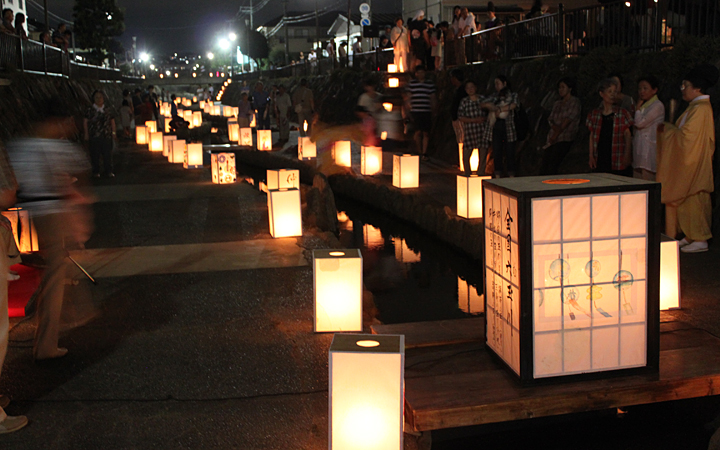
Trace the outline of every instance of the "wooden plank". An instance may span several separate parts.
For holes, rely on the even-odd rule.
[[[474,318],[397,324],[371,326],[372,334],[403,334],[405,338],[405,345],[407,349],[456,344],[471,342],[484,341],[484,318],[479,316]]]

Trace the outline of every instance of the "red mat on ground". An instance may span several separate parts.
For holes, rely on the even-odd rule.
[[[15,281],[9,281],[8,284],[9,317],[25,317],[25,307],[34,292],[40,283],[42,276],[42,270],[20,264],[16,264],[9,268],[20,275],[20,279]],[[0,276],[6,276],[4,273]]]

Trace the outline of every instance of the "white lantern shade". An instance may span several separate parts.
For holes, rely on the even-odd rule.
[[[314,332],[333,332],[362,331],[362,257],[359,249],[327,250],[313,250],[314,304]]]
[[[680,302],[681,298],[680,293],[681,292],[680,285],[679,242],[664,235],[661,235],[660,254],[660,310],[677,309],[681,307]]]
[[[293,169],[282,169],[278,170],[267,170],[267,186],[269,190],[286,189],[290,189],[295,188],[299,189],[300,185],[300,179],[299,170]]]
[[[232,122],[234,123],[228,123],[228,137],[229,141],[234,142],[238,142],[240,139],[240,130],[239,126],[237,122]]]
[[[393,175],[392,182],[393,186],[400,188],[417,188],[419,185],[419,156],[406,154],[395,154],[393,157]]]
[[[163,132],[151,132],[150,135],[150,140],[149,147],[150,151],[155,152],[163,152]]]
[[[212,114],[218,116],[222,115],[222,106],[220,105],[213,105],[213,109]]]
[[[387,71],[389,73],[397,73],[397,65],[393,64],[388,64]]]
[[[338,166],[347,167],[352,167],[351,148],[351,141],[336,141],[333,145],[333,158],[335,162]]]
[[[148,144],[147,139],[147,127],[143,126],[136,126],[136,143],[142,145]]]
[[[394,335],[336,334],[329,350],[329,413],[330,417],[329,434],[330,448],[334,450],[403,450],[404,366],[404,355],[405,351],[404,336]]]
[[[223,116],[228,117],[232,117],[233,115],[233,108],[230,106],[224,106],[223,109]]]
[[[271,130],[257,130],[257,149],[263,151],[268,151],[272,150],[272,134]]]
[[[164,125],[165,133],[170,133],[171,129],[170,130],[170,125],[172,118],[170,117],[164,117]]]
[[[186,140],[171,140],[170,143],[170,150],[168,154],[168,159],[170,163],[178,163],[182,164],[184,162],[186,147]]]
[[[187,144],[183,162],[183,167],[186,169],[203,168],[203,145],[200,143],[191,143]]]
[[[302,236],[301,203],[300,191],[297,189],[290,189],[286,190],[268,190],[268,206],[269,226],[270,234],[274,238]]]
[[[388,79],[388,87],[392,88],[396,88],[399,87],[399,79],[394,77]]]
[[[361,173],[364,175],[373,175],[382,173],[382,158],[383,156],[381,147],[369,146],[362,146],[361,151]]]
[[[157,132],[157,125],[156,121],[152,120],[153,121],[147,121],[146,120],[145,125],[150,131],[151,132]]]
[[[316,143],[312,142],[309,136],[304,137],[300,136],[298,139],[298,159],[303,160],[301,159],[314,158],[317,156]]]
[[[478,294],[477,289],[466,281],[459,277],[458,278],[458,308],[462,311],[469,314],[477,314],[484,313],[484,294]]]
[[[457,175],[457,215],[468,219],[483,218],[482,190],[482,181],[488,179],[492,178],[488,176],[477,176],[475,175],[468,177]]]
[[[211,168],[212,182],[218,184],[225,184],[234,183],[236,179],[236,174],[235,153],[215,153],[211,155]]]
[[[202,125],[202,112],[200,111],[193,111],[192,114],[192,123],[194,127],[198,127]]]
[[[240,128],[240,139],[239,143],[241,146],[252,147],[253,144],[252,129],[253,128],[245,127],[244,128]]]
[[[18,249],[22,253],[26,253],[39,251],[38,238],[34,223],[27,210],[19,207],[14,207],[2,212],[2,215],[7,218],[10,222],[13,236]]]
[[[170,150],[170,141],[176,140],[178,138],[174,135],[166,135],[164,136],[163,137],[163,157],[167,157]]]

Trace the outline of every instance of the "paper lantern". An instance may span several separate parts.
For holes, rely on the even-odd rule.
[[[329,350],[329,434],[330,448],[334,450],[403,450],[404,364],[405,343],[403,335],[336,334]]]
[[[34,223],[27,210],[20,207],[14,207],[2,212],[2,215],[10,221],[12,232],[14,238],[18,249],[21,253],[26,253],[39,251],[38,238]]]
[[[387,138],[387,131],[382,131],[381,134],[381,140],[386,140]]]
[[[197,102],[197,97],[195,96],[193,96],[192,102],[195,103]]]
[[[202,112],[200,111],[193,111],[192,116],[192,123],[194,127],[198,127],[202,125]]]
[[[213,105],[212,115],[220,116],[222,113],[222,109],[221,105]]]
[[[170,143],[170,150],[168,154],[168,159],[170,163],[184,163],[185,154],[186,148],[186,140],[171,140]]]
[[[268,212],[270,233],[273,238],[302,236],[301,205],[300,191],[297,189],[288,189],[286,190],[268,190]]]
[[[388,87],[391,88],[395,88],[399,87],[399,79],[394,77],[388,79]]]
[[[393,186],[400,188],[417,188],[419,185],[419,156],[406,154],[395,154],[393,157],[393,175],[392,182]]]
[[[240,130],[239,126],[237,122],[233,122],[235,123],[228,123],[228,138],[230,142],[238,142],[240,139]]]
[[[332,152],[333,152],[333,158],[335,162],[338,166],[347,167],[351,167],[352,163],[351,154],[351,141],[334,141]]]
[[[150,121],[146,121],[145,124],[146,128],[152,133],[157,132],[157,125],[156,121],[152,120]]]
[[[239,107],[232,107],[232,115],[236,117],[239,115]]]
[[[309,136],[302,137],[298,137],[298,159],[302,160],[304,159],[315,158],[317,155],[316,147],[316,143],[312,142]]]
[[[230,106],[224,106],[223,109],[223,116],[227,117],[231,117],[234,115],[233,112],[233,108]]]
[[[395,254],[396,260],[402,263],[416,263],[421,261],[421,255],[408,247],[405,239],[398,237],[393,238],[394,242],[395,250]]]
[[[249,125],[251,128],[255,128],[256,126],[256,116],[254,112],[252,115],[252,117]]]
[[[457,175],[457,215],[468,219],[483,218],[482,189],[482,181],[493,178],[489,176],[477,176],[475,175],[468,177]]]
[[[203,167],[203,145],[200,143],[191,143],[187,144],[185,154],[184,152],[183,167],[186,169],[194,169]]]
[[[192,113],[194,113],[190,110],[184,110],[182,114],[183,119],[188,122],[192,125],[193,124],[192,119]]]
[[[361,173],[364,175],[373,175],[382,173],[382,150],[380,147],[368,146],[361,146]]]
[[[252,129],[253,128],[245,127],[244,128],[240,128],[240,140],[239,145],[248,147],[252,147],[253,144]]]
[[[272,150],[272,134],[271,130],[257,130],[257,149],[263,151],[268,151]]]
[[[397,73],[397,65],[393,64],[388,64],[387,71],[389,73]]]
[[[581,174],[555,178],[533,177],[495,179],[483,181],[485,242],[485,303],[487,348],[499,356],[522,383],[528,384],[541,379],[574,376],[579,378],[619,372],[628,373],[657,371],[659,362],[659,309],[660,247],[659,236],[660,184],[605,174]]]
[[[384,102],[382,105],[384,109],[388,112],[392,112],[393,108],[393,104],[390,102]]]
[[[153,152],[163,152],[163,132],[154,132],[150,134],[149,150]]]
[[[362,331],[362,268],[362,257],[358,249],[345,249],[343,250],[313,250],[314,306],[314,332],[323,332]]]
[[[170,122],[171,124],[172,118],[170,117],[164,117],[164,125],[165,133],[170,133],[171,131]]]
[[[282,169],[278,170],[267,170],[267,186],[269,190],[300,188],[300,179],[299,170],[291,169]]]
[[[680,302],[680,282],[679,241],[668,237],[662,234],[660,246],[660,310],[677,309],[681,307]]]
[[[170,150],[170,145],[171,147],[170,141],[176,140],[178,136],[172,135],[167,135],[163,136],[163,156],[167,158]]]
[[[190,107],[192,104],[192,102],[187,98],[183,98],[183,105],[187,107]]]
[[[225,184],[234,183],[236,179],[236,174],[235,153],[215,153],[211,155],[211,168],[212,182],[218,184]]]
[[[484,313],[484,295],[478,293],[477,289],[466,281],[459,277],[458,278],[458,308],[462,311],[468,314],[479,314]]]
[[[147,138],[147,127],[143,126],[136,126],[136,142],[137,144],[144,145],[148,143]]]

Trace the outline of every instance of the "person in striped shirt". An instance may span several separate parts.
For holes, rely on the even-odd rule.
[[[429,138],[429,132],[432,127],[432,117],[437,105],[436,94],[436,89],[434,83],[426,79],[426,71],[424,65],[418,65],[415,70],[415,78],[408,83],[407,92],[409,96],[410,111],[415,130],[414,137],[417,149],[423,160],[428,160],[427,153],[427,149]]]

